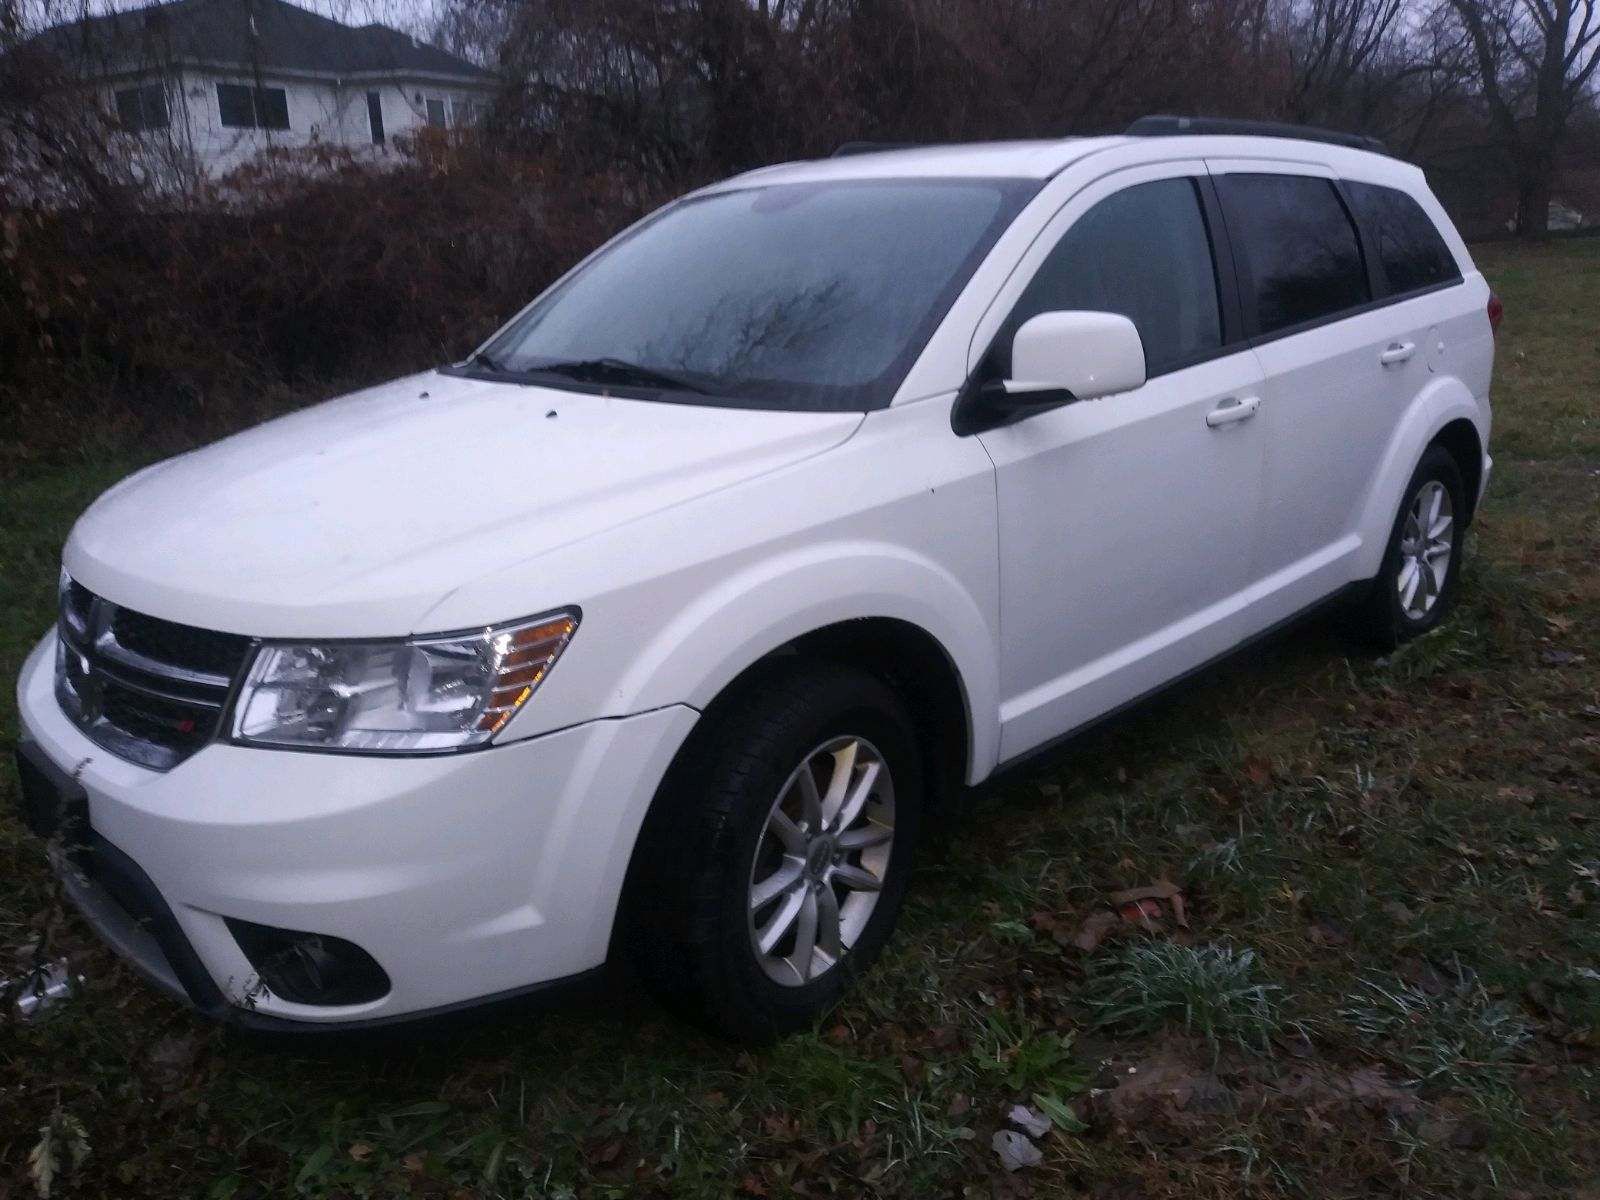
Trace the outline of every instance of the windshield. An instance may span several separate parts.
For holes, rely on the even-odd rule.
[[[795,184],[711,194],[671,206],[638,226],[547,294],[460,370],[493,378],[517,378],[582,390],[622,390],[687,403],[824,411],[859,411],[884,406],[966,280],[1037,183],[1032,181],[916,179]]]

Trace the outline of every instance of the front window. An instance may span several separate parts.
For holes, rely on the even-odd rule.
[[[643,394],[689,403],[822,411],[861,411],[884,406],[962,286],[1037,184],[1030,181],[917,179],[791,184],[724,192],[680,202],[640,225],[545,296],[463,369],[499,378],[518,377],[577,390],[640,388]]]
[[[217,88],[220,120],[223,126],[229,128],[255,128],[284,131],[290,128],[286,89],[273,87],[253,87],[235,84],[218,83]]]
[[[1043,312],[1083,310],[1111,312],[1127,316],[1139,331],[1150,378],[1211,357],[1222,345],[1219,296],[1210,241],[1193,180],[1173,177],[1131,186],[1101,201],[1076,220],[1037,271],[992,345],[988,374],[1000,379],[1010,375],[1010,351],[1015,332],[1028,320]]]
[[[169,128],[170,116],[165,86],[158,83],[116,90],[115,99],[119,121],[125,131],[135,133]]]

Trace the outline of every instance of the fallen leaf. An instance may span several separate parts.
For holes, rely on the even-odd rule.
[[[1122,904],[1118,909],[1119,916],[1126,922],[1144,925],[1148,928],[1158,924],[1163,914],[1161,907],[1157,901],[1149,899]]]
[[[1009,1173],[1038,1165],[1043,1160],[1042,1152],[1023,1134],[1008,1129],[995,1132],[991,1141],[991,1145],[1001,1164]]]
[[[1169,899],[1182,893],[1181,889],[1170,881],[1162,880],[1153,884],[1124,890],[1112,893],[1109,897],[1110,904],[1115,905],[1147,899]]]
[[[1034,1138],[1040,1138],[1050,1131],[1052,1123],[1050,1118],[1020,1103],[1012,1107],[1007,1114],[1007,1120]]]
[[[1102,911],[1093,914],[1085,920],[1073,941],[1073,945],[1085,953],[1093,952],[1109,931],[1117,927],[1119,923],[1119,917],[1114,912]]]
[[[1340,926],[1328,921],[1318,921],[1308,928],[1309,939],[1317,946],[1340,947],[1348,945],[1352,939]],[[1410,920],[1410,914],[1407,910],[1406,919]]]

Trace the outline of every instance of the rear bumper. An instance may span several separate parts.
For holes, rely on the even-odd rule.
[[[425,1018],[586,981],[604,965],[620,891],[636,834],[662,775],[697,717],[690,708],[674,707],[623,719],[593,722],[492,749],[430,758],[375,758],[210,745],[169,772],[158,774],[117,758],[92,743],[62,714],[52,694],[53,634],[30,655],[19,683],[22,755],[57,788],[80,797],[86,834],[81,852],[54,846],[51,857],[69,895],[103,939],[154,985],[211,1015],[260,1029],[353,1029]],[[369,1003],[336,1007],[293,1003],[264,990],[225,918],[346,939],[372,954],[391,981],[388,993]]]

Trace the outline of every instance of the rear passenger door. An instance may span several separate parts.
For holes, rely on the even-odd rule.
[[[1208,163],[1223,210],[1238,279],[1243,320],[1265,375],[1262,415],[1266,458],[1265,510],[1258,549],[1260,565],[1268,580],[1270,618],[1284,617],[1320,599],[1353,577],[1358,519],[1386,445],[1404,409],[1393,371],[1427,370],[1414,338],[1396,336],[1392,316],[1375,305],[1376,288],[1345,195],[1331,173],[1315,165],[1249,161]]]
[[[1446,362],[1454,362],[1462,340],[1477,335],[1481,327],[1477,320],[1461,321],[1461,303],[1440,305],[1434,294],[1464,282],[1458,264],[1433,221],[1413,197],[1396,188],[1347,179],[1341,184],[1360,231],[1391,338],[1381,359],[1386,360],[1385,378],[1397,404],[1407,405],[1436,373],[1447,369]],[[1476,318],[1476,307],[1465,310]]]

